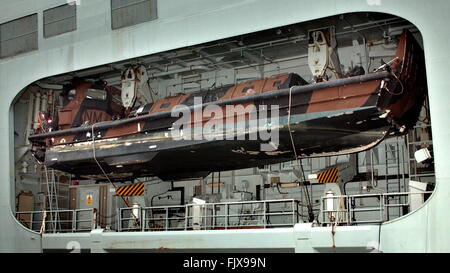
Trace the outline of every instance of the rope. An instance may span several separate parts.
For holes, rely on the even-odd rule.
[[[396,60],[400,58],[399,57],[395,57],[395,58],[389,61],[389,62],[382,65],[376,69],[375,68],[374,72],[378,72],[379,70],[383,69],[388,66]]]
[[[288,122],[287,122],[289,133],[290,138],[295,158],[295,160],[302,173],[302,180],[300,183],[303,192],[304,192],[307,203],[308,211],[308,215],[311,216],[312,212],[312,204],[310,199],[309,194],[304,183],[306,180],[303,167],[301,163],[301,159],[299,160],[297,153],[295,144],[293,138],[291,129],[290,124],[291,118],[292,98],[292,89],[297,86],[292,86],[289,90],[289,99],[288,118]]]
[[[47,211],[44,210],[43,212],[43,216],[41,225],[40,230],[40,234],[41,234],[45,233],[46,225]]]
[[[95,139],[94,130],[95,124],[93,124],[91,130],[92,137],[92,141],[93,149],[92,147],[93,153],[93,157],[98,166],[104,175],[105,177],[109,182],[115,189],[117,188],[113,182],[112,182],[107,174],[102,167],[98,161],[96,157]],[[123,198],[122,195],[121,197]]]
[[[98,161],[96,157],[95,138],[95,130],[94,132],[95,123],[94,125],[93,123],[91,132],[92,136],[92,144],[93,157],[95,161],[105,177],[108,181],[114,188],[116,191],[117,187],[113,182],[112,182],[107,174],[104,170],[103,168]],[[137,216],[131,211],[131,215],[134,219],[136,225],[138,221],[138,220]],[[127,207],[130,207],[123,196],[121,195],[119,195]]]
[[[345,214],[346,216],[345,205],[345,197],[341,195],[340,197],[339,195],[337,210],[336,208],[334,219],[330,219],[333,220],[334,220],[331,227],[332,227],[331,234],[332,234],[333,248],[333,252],[335,252],[336,245],[335,244],[335,236],[337,229],[336,229],[338,225],[342,220],[346,220]]]
[[[396,73],[391,73],[392,76],[394,76],[400,85],[402,89],[401,90],[399,93],[395,93],[390,91],[386,85],[384,88],[385,90],[392,95],[397,96],[403,94],[404,90],[404,86],[402,82],[397,76],[397,75],[394,74]]]
[[[395,73],[394,73],[389,69],[385,69],[390,72],[392,76],[396,78],[402,89],[399,93],[395,93],[390,91],[386,86],[382,89],[384,89],[389,93],[395,96],[403,94],[404,90],[404,86],[402,82]],[[395,58],[375,69],[374,72],[376,72],[382,69],[384,69],[391,66],[389,65],[400,58],[399,57],[395,57]]]

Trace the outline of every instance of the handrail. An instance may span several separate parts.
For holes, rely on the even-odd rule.
[[[396,207],[404,207],[410,205],[409,198],[407,202],[391,203],[387,202],[390,197],[397,196],[408,196],[420,194],[423,195],[432,193],[432,191],[426,191],[422,192],[408,192],[386,193],[363,194],[327,196],[321,197],[321,210],[322,218],[321,223],[324,224],[348,224],[346,225],[369,223],[382,223],[389,220],[389,208]],[[361,207],[357,208],[352,205],[357,199],[362,199],[364,198],[379,198],[379,205]],[[376,218],[362,220],[358,220],[354,217],[356,213],[373,212],[379,211],[379,217],[375,219]],[[326,203],[329,199],[334,200],[343,200],[344,207],[339,207],[331,209],[327,208]]]
[[[44,233],[69,232],[89,231],[96,228],[97,224],[97,218],[96,216],[97,212],[95,208],[91,209],[80,209],[68,210],[69,209],[58,210],[25,211],[16,212],[16,218],[30,229],[37,232]],[[50,225],[56,224],[54,218],[57,214],[59,215],[56,221],[59,227],[57,228],[46,228]],[[83,212],[91,212],[88,217],[80,217],[79,214]],[[22,220],[20,216],[26,216],[30,215],[30,220]],[[84,223],[91,223],[89,224],[83,224]]]
[[[213,203],[144,207],[127,207],[118,209],[116,230],[121,231],[160,231],[183,230],[207,230],[222,229],[265,228],[287,227],[295,225],[302,216],[300,207],[303,205],[296,199],[275,199],[271,200],[221,202]],[[394,196],[406,196],[430,194],[432,191],[420,192],[376,193],[368,194],[340,195],[321,197],[321,224],[341,224],[352,225],[356,224],[381,223],[389,220],[389,209],[393,207],[402,207],[411,205],[408,197],[406,202],[391,203],[387,200]],[[89,231],[97,227],[97,209],[90,209],[27,211],[16,212],[16,216],[20,222],[32,230],[42,233],[71,232]],[[354,206],[356,200],[374,198],[380,199],[375,203],[367,206]],[[328,199],[340,200],[340,206],[333,205],[333,208],[328,208],[324,205]],[[370,212],[378,214],[368,219],[357,219],[356,215]],[[56,214],[60,215],[57,219],[58,228],[53,228]],[[87,215],[83,215],[83,212],[91,212]],[[138,215],[130,215],[137,212]]]
[[[300,215],[299,211],[300,201],[292,199],[279,199],[277,200],[269,200],[233,202],[229,202],[198,204],[175,205],[169,206],[140,207],[138,214],[139,221],[131,214],[136,208],[128,207],[124,208],[120,208],[118,214],[119,219],[118,231],[155,231],[213,229],[259,228],[265,228],[283,226],[292,226],[297,223]],[[268,207],[275,204],[284,204],[283,208],[273,209]],[[250,211],[243,210],[251,207]],[[125,215],[127,212],[129,216]]]

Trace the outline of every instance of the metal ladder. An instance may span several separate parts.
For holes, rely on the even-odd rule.
[[[430,124],[419,125],[415,126],[412,132],[408,134],[407,138],[409,159],[409,174],[410,180],[418,181],[420,182],[423,178],[430,177],[435,177],[434,166],[432,170],[424,171],[420,163],[417,163],[414,157],[415,152],[423,147],[427,147],[432,153],[432,147],[433,143],[431,133],[430,135],[431,128]],[[424,130],[428,132],[429,136],[429,140],[422,140],[418,137],[417,130]]]
[[[57,230],[61,230],[61,226],[59,213],[58,196],[55,174],[54,170],[48,170],[46,166],[44,166],[47,195],[47,200],[48,208],[47,206],[48,212],[47,217],[49,217],[50,228],[55,234]],[[43,221],[47,221],[44,218]]]
[[[409,176],[410,180],[421,182],[433,182],[435,177],[434,164],[431,164],[428,169],[422,163],[417,163],[414,157],[414,153],[418,150],[422,148],[427,147],[432,154],[433,150],[433,144],[431,130],[431,123],[429,109],[430,109],[429,104],[428,97],[426,97],[420,116],[423,118],[417,122],[412,131],[408,133],[407,138],[407,143],[409,163],[408,165],[409,169]]]
[[[385,171],[386,193],[407,191],[406,188],[406,181],[404,164],[405,160],[405,147],[399,143],[404,140],[404,138],[397,137],[395,143],[391,143],[387,142],[384,143],[385,159],[384,166],[385,164]],[[387,204],[390,204],[391,201],[397,204],[403,203],[402,196],[392,196],[386,199]],[[402,208],[398,206],[398,217],[402,216]],[[390,179],[390,174],[395,173],[397,177],[394,179]],[[386,213],[388,221],[390,216],[390,211],[387,211]],[[392,168],[395,172],[391,172]]]

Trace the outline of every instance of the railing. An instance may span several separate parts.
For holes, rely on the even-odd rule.
[[[343,224],[347,225],[380,223],[392,220],[389,213],[390,208],[410,208],[410,195],[419,194],[423,195],[433,193],[430,191],[426,192],[414,193],[411,192],[391,193],[364,194],[352,195],[344,195],[326,196],[321,198],[321,210],[322,218],[320,222],[323,224]],[[358,200],[360,201],[366,199],[377,199],[376,204],[367,206],[361,205],[357,207],[355,202]],[[406,202],[392,203],[392,198],[406,195]],[[366,216],[361,216],[366,213]]]
[[[283,227],[291,227],[300,221],[301,216],[300,202],[293,199],[275,200],[194,204],[175,206],[137,207],[119,208],[117,216],[117,231],[161,231],[184,230],[218,230],[241,229],[261,229]],[[392,220],[389,212],[391,208],[409,209],[411,195],[418,194],[425,195],[433,192],[427,192],[414,193],[408,192],[326,196],[321,198],[321,215],[319,222],[326,225],[336,224],[343,225],[351,225],[380,223]],[[16,212],[16,217],[23,225],[32,230],[41,233],[76,232],[87,232],[97,228],[97,212],[95,208],[91,209]],[[399,197],[397,203],[392,203],[393,198],[405,195],[405,202],[401,202]]]
[[[16,218],[26,227],[34,231],[41,233],[73,232],[91,231],[97,227],[97,213],[95,208],[93,209],[61,210],[45,211],[38,211],[16,212]]]
[[[120,208],[118,214],[118,231],[160,231],[183,230],[215,230],[238,229],[261,228],[291,227],[298,222],[300,217],[299,210],[300,203],[296,200],[290,199],[278,200],[253,201],[239,202],[209,203],[200,205],[192,204],[181,206],[144,207],[124,208]]]

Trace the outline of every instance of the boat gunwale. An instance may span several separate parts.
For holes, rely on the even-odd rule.
[[[211,102],[185,107],[191,111],[198,111],[210,105],[215,105],[219,106],[226,105],[231,105],[258,100],[271,99],[269,98],[287,96],[291,93],[293,95],[331,88],[343,86],[365,82],[389,78],[393,77],[391,73],[386,71],[374,73],[346,78],[325,82],[313,83],[306,85],[276,90],[243,97],[233,98],[228,100]],[[28,138],[31,142],[41,140],[46,138],[60,136],[91,132],[94,130],[104,130],[114,127],[118,127],[132,123],[136,123],[144,121],[168,117],[171,117],[173,111],[163,111],[136,117],[119,120],[101,122],[88,126],[73,128],[46,133],[33,135]]]

